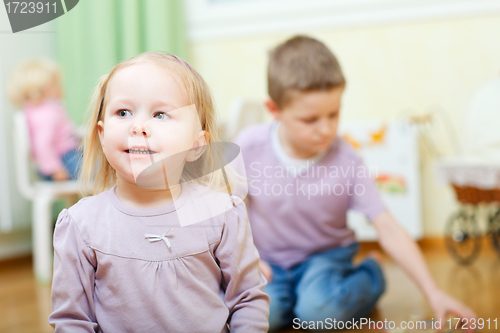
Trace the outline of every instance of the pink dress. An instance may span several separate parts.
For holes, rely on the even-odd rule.
[[[26,104],[24,110],[27,120],[30,133],[30,142],[32,154],[38,168],[41,174],[48,176],[63,168],[62,156],[69,151],[77,149],[80,144],[75,134],[75,130],[67,115],[65,110],[60,101],[48,99],[37,105]]]
[[[227,323],[233,333],[268,332],[269,298],[263,291],[266,281],[258,268],[259,256],[254,245],[244,203],[239,199],[195,185],[183,185],[181,196],[172,205],[151,209],[135,209],[126,205],[116,196],[115,187],[96,196],[84,198],[71,208],[60,213],[54,235],[54,274],[52,286],[52,313],[48,320],[57,332],[126,332],[213,333],[228,332]],[[195,219],[186,224],[186,219],[204,215],[206,219]],[[214,207],[222,205],[227,209],[215,211]]]

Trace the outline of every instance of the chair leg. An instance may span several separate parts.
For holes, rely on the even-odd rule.
[[[33,202],[32,219],[32,230],[33,252],[33,256],[35,276],[37,280],[40,284],[47,284],[50,282],[52,274],[52,239],[53,239],[51,223],[51,206],[53,199],[50,195],[43,193],[38,193]]]

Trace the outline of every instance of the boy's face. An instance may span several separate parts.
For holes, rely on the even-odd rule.
[[[267,100],[266,105],[274,117],[282,122],[282,128],[280,131],[280,138],[286,153],[295,158],[308,158],[327,150],[336,137],[341,103],[341,99],[344,87],[337,87],[325,91],[295,92],[290,102],[280,109],[276,106],[272,100]]]

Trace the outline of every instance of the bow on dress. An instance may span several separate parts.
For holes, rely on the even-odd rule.
[[[145,234],[145,238],[147,239],[149,238],[150,243],[158,241],[163,240],[169,249],[171,248],[171,245],[169,240],[167,237],[173,230],[173,228],[169,228],[171,229],[161,235],[149,234]]]

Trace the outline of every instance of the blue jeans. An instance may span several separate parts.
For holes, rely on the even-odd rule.
[[[81,166],[83,155],[81,150],[77,149],[76,150],[72,150],[66,153],[62,157],[62,162],[64,165],[70,176],[70,179],[75,180],[77,179]],[[41,178],[46,181],[51,181],[52,179],[50,175],[46,176],[38,172],[40,177]]]
[[[337,248],[314,254],[302,262],[287,270],[271,264],[273,271],[273,278],[264,290],[271,298],[269,322],[270,326],[269,333],[291,325],[294,318],[298,318],[302,321],[323,321],[328,318],[345,321],[368,316],[385,289],[385,281],[381,268],[375,260],[369,258],[357,266],[353,266],[352,259],[359,247],[356,242],[348,246]]]

